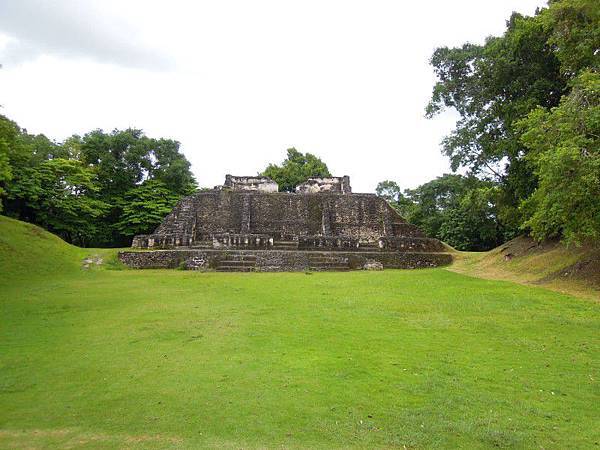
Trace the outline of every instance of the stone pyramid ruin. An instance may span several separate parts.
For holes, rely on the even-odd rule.
[[[297,187],[294,193],[278,192],[278,184],[266,177],[227,175],[224,184],[209,191],[199,192],[182,199],[152,234],[135,236],[131,250],[119,253],[120,260],[133,268],[163,268],[214,269],[218,271],[304,271],[433,267],[450,263],[451,256],[440,241],[426,237],[417,227],[408,223],[383,199],[373,194],[352,194],[349,177],[311,178]]]

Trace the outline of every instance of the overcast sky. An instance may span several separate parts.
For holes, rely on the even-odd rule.
[[[63,0],[0,0],[0,112],[34,133],[43,133],[56,141],[94,129],[141,128],[151,137],[167,137],[179,140],[201,187],[222,184],[225,174],[254,175],[271,162],[281,162],[288,147],[320,155],[334,175],[350,175],[354,192],[373,192],[378,180],[394,179],[404,188],[414,187],[450,170],[447,158],[440,154],[440,140],[451,129],[456,118],[451,112],[429,121],[423,113],[435,80],[428,59],[436,46],[458,46],[467,41],[481,43],[487,35],[500,35],[512,10],[529,15],[546,2],[534,0],[423,0],[419,2],[368,0],[237,1]]]

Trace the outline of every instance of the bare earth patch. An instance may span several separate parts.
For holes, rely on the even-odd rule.
[[[171,437],[158,434],[128,435],[89,432],[74,428],[65,428],[61,429],[0,430],[0,447],[11,449],[29,449],[34,450],[52,448],[74,449],[87,448],[177,448],[183,443],[183,439],[176,437]]]

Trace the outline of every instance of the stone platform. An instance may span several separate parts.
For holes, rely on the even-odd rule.
[[[321,251],[281,250],[238,250],[178,249],[121,251],[118,256],[122,262],[133,268],[164,269],[184,268],[190,270],[243,271],[271,272],[276,271],[333,271],[361,270],[373,265],[373,262],[380,263],[383,268],[408,269],[435,267],[449,264],[453,261],[450,254],[440,252],[436,253],[385,251]]]

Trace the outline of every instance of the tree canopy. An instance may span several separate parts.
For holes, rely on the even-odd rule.
[[[595,209],[591,206],[595,183],[591,174],[596,166],[591,141],[598,140],[593,90],[598,88],[593,79],[597,77],[600,54],[600,6],[595,0],[554,0],[530,18],[514,13],[507,22],[507,28],[502,36],[488,38],[482,46],[468,43],[456,48],[443,47],[436,49],[430,61],[438,79],[426,110],[427,116],[432,117],[447,108],[455,109],[460,116],[455,128],[442,142],[443,151],[450,159],[453,170],[464,169],[471,175],[498,183],[498,220],[503,228],[530,232],[539,239],[555,236],[573,240],[576,235],[599,236],[600,220],[593,219]],[[550,186],[557,181],[558,171],[568,168],[571,181],[561,183],[564,197],[579,198],[579,206],[568,208]],[[579,105],[581,114],[575,118],[575,104]],[[587,195],[575,187],[586,185]],[[574,229],[584,226],[585,231],[577,234]],[[575,158],[575,148],[579,148],[579,155]]]
[[[454,174],[445,174],[414,189],[401,190],[397,183],[387,180],[379,183],[376,189],[376,193],[387,200],[406,219],[420,228],[426,235],[440,239],[458,249],[475,251],[491,249],[506,240],[506,232],[498,222],[498,188],[494,182],[481,180],[472,176],[468,177]]]
[[[97,129],[81,137],[75,135],[60,143],[54,142],[42,135],[31,135],[4,116],[0,116],[0,195],[3,200],[5,214],[41,225],[72,243],[85,246],[114,246],[129,245],[130,239],[134,234],[151,232],[181,197],[194,191],[195,183],[188,160],[179,152],[179,143],[173,140],[148,138],[140,129],[116,130],[109,133]]]
[[[281,165],[273,164],[269,164],[265,170],[260,175],[269,177],[279,184],[279,191],[293,192],[298,185],[305,181],[310,177],[329,177],[331,175],[327,166],[321,159],[314,155],[309,153],[304,154],[292,147],[287,150],[287,156]]]
[[[529,229],[535,238],[564,237],[567,242],[580,242],[587,239],[600,241],[600,76],[597,72],[585,71],[574,80],[572,91],[562,99],[559,106],[551,109],[537,108],[519,123],[523,133],[522,141],[528,150],[527,159],[531,165],[538,180],[538,188],[520,205],[525,219],[523,227]]]

